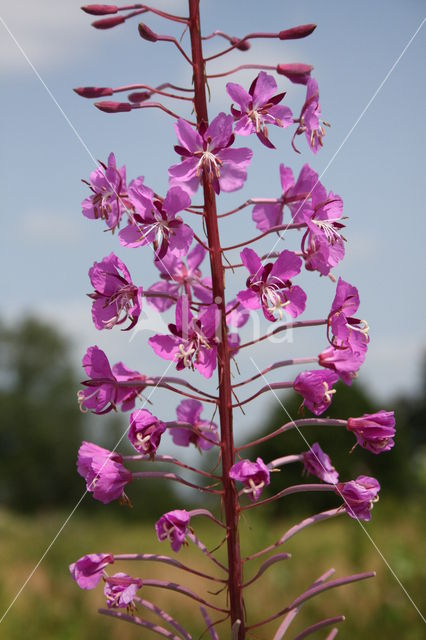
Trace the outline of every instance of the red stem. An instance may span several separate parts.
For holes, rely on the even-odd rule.
[[[224,50],[205,59],[206,62],[217,58],[230,52],[240,45],[243,42],[247,41],[251,39],[261,38],[268,39],[275,39],[279,37],[279,33],[251,33],[239,39],[231,46]]]
[[[306,223],[295,223],[293,224],[289,224],[272,227],[267,231],[255,237],[248,240],[229,247],[224,247],[222,251],[228,251],[240,248],[246,246],[255,242],[274,232],[284,231],[296,229],[301,229],[306,227]]]
[[[208,79],[225,77],[241,70],[249,69],[250,70],[254,69],[255,70],[269,70],[276,71],[277,67],[276,66],[266,65],[247,64],[245,65],[241,65],[229,71],[216,74],[210,74],[206,76]]]
[[[247,347],[258,343],[264,340],[268,339],[272,336],[283,331],[296,328],[318,326],[327,325],[328,321],[327,319],[320,319],[322,320],[302,321],[296,321],[281,325],[271,332],[266,334],[265,335],[246,343],[244,343],[238,347],[239,349]]]
[[[229,476],[230,469],[234,463],[235,453],[234,449],[231,378],[226,318],[224,283],[224,272],[221,256],[222,252],[219,234],[215,193],[204,171],[203,184],[205,221],[208,240],[213,290],[213,297],[221,312],[221,340],[218,346],[219,406],[221,437],[223,500],[227,532],[227,543],[229,574],[228,587],[231,627],[238,620],[242,620],[238,633],[238,640],[245,640],[244,609],[242,591],[242,567],[238,528],[239,520],[239,511],[238,496],[234,485]],[[205,83],[206,79],[202,47],[199,5],[199,0],[189,0],[189,24],[194,74],[194,103],[198,128],[203,122],[208,125],[208,115]]]
[[[347,421],[345,420],[333,419],[310,418],[306,419],[299,419],[286,424],[280,427],[271,433],[248,443],[237,448],[237,452],[247,448],[255,446],[273,438],[291,429],[306,426],[347,426]]]

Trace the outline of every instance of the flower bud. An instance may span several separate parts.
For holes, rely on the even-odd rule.
[[[73,90],[80,96],[86,98],[95,98],[113,95],[113,89],[106,87],[78,87]]]
[[[236,45],[236,48],[241,51],[245,51],[249,50],[251,46],[249,41],[247,40],[242,40],[236,37],[232,37],[229,42],[233,45]]]
[[[125,17],[121,16],[114,16],[114,17],[98,20],[92,23],[92,26],[97,29],[103,29],[103,30],[112,28],[116,26],[125,22]]]
[[[279,39],[282,40],[298,39],[306,37],[310,35],[315,29],[317,25],[313,24],[307,24],[305,25],[301,25],[285,30],[281,31],[279,34]]]
[[[141,92],[134,92],[128,95],[128,100],[133,103],[138,103],[143,102],[147,100],[149,100],[152,95],[152,93],[148,91],[145,91]]]
[[[139,35],[144,39],[151,42],[156,42],[158,41],[158,37],[146,24],[142,23],[141,22],[138,26]]]
[[[123,102],[106,101],[98,102],[93,105],[100,110],[106,113],[111,113],[126,112],[131,111],[131,106],[129,103]]]
[[[114,5],[93,4],[95,5],[87,5],[80,7],[84,12],[90,15],[105,15],[114,14],[118,12],[118,7]]]
[[[306,85],[309,79],[311,71],[313,70],[313,66],[301,63],[291,63],[287,64],[278,64],[276,70],[278,74],[286,76],[290,81],[296,84],[301,84]]]

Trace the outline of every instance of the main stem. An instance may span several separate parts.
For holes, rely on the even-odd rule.
[[[219,407],[221,434],[222,476],[224,494],[223,498],[227,533],[227,543],[229,576],[228,585],[231,626],[239,619],[241,623],[237,640],[245,639],[244,610],[242,592],[242,565],[238,530],[239,516],[239,505],[237,492],[229,476],[230,469],[234,463],[234,451],[230,354],[228,343],[225,306],[225,273],[222,262],[222,253],[219,234],[215,193],[205,173],[203,182],[204,200],[204,211],[210,256],[213,294],[215,302],[220,310],[221,325],[220,340],[218,347]],[[189,11],[190,19],[189,26],[192,50],[194,89],[194,103],[198,127],[203,122],[208,124],[208,115],[205,83],[206,85],[205,66],[203,57],[200,22],[199,0],[189,0]]]

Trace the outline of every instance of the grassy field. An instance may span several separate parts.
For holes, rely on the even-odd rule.
[[[357,522],[342,516],[333,521],[321,523],[290,540],[282,549],[292,554],[292,558],[273,567],[247,590],[246,606],[249,620],[253,622],[281,609],[330,567],[336,568],[336,576],[370,570],[378,572],[376,578],[324,593],[304,606],[292,626],[289,638],[305,627],[322,618],[342,614],[346,616],[346,622],[342,623],[339,638],[422,640],[425,636],[425,627],[419,615]],[[135,523],[133,513],[129,512],[128,522],[108,519],[106,509],[105,516],[95,518],[76,512],[1,624],[0,637],[10,640],[22,640],[30,637],[36,640],[128,640],[157,637],[130,624],[99,616],[96,608],[104,606],[102,588],[82,593],[68,575],[67,565],[88,552],[111,552],[115,553],[150,552],[172,553],[166,545],[157,543],[151,526]],[[426,609],[426,569],[425,556],[426,520],[419,504],[409,503],[400,507],[384,500],[374,509],[373,520],[366,529],[420,609]],[[68,514],[58,513],[27,517],[0,512],[0,601],[2,612],[7,608]],[[190,600],[178,595],[146,587],[142,596],[154,601],[186,624],[196,639],[202,634],[203,626]],[[246,551],[253,552],[278,539],[283,531],[300,519],[295,516],[269,524],[250,515],[250,519],[242,523],[242,534],[247,543]],[[178,575],[169,567],[160,569],[152,563],[128,563],[113,568],[117,571],[126,570],[134,575],[174,580]],[[215,570],[200,552],[185,549],[178,559],[210,573]],[[225,596],[208,595],[205,584],[187,575],[181,581],[198,593],[218,602]],[[217,544],[221,538],[199,521],[195,532],[208,546]],[[270,640],[279,623],[254,632],[252,639]],[[221,640],[230,638],[226,626],[220,633]],[[248,578],[256,573],[255,565],[246,569]],[[311,638],[324,638],[328,634],[324,630]]]

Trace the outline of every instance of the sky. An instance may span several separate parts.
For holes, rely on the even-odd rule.
[[[114,362],[120,360],[144,373],[160,375],[168,364],[154,356],[145,340],[154,332],[165,330],[166,322],[145,305],[147,316],[138,331],[127,334],[117,330],[99,332],[91,325],[88,268],[113,250],[128,266],[135,282],[148,288],[158,278],[148,249],[132,250],[121,248],[116,237],[104,232],[103,224],[83,218],[79,204],[88,192],[81,179],[89,176],[97,159],[104,160],[113,150],[120,164],[126,164],[129,177],[145,176],[145,181],[157,192],[166,192],[168,167],[177,160],[172,118],[154,110],[140,110],[127,114],[107,115],[71,91],[74,86],[116,86],[131,83],[159,84],[166,81],[190,87],[189,66],[168,43],[150,43],[139,39],[136,19],[107,32],[90,28],[91,18],[79,10],[79,2],[51,0],[0,2],[1,154],[2,197],[1,272],[2,304],[0,316],[12,322],[30,315],[41,316],[65,331],[73,341],[73,356],[77,365],[89,345],[98,344]],[[202,26],[205,34],[220,29],[237,37],[253,31],[276,31],[307,22],[319,24],[312,37],[299,41],[255,41],[249,53],[236,52],[211,64],[212,74],[245,63],[305,62],[314,65],[324,118],[330,123],[321,153],[313,156],[302,138],[299,142],[300,156],[292,150],[289,131],[271,131],[277,151],[269,151],[252,139],[242,141],[256,150],[244,191],[221,197],[220,211],[227,211],[250,197],[279,197],[280,188],[278,168],[281,161],[298,171],[306,161],[320,174],[324,186],[343,197],[346,217],[347,257],[333,273],[358,287],[361,299],[360,316],[369,322],[371,339],[368,357],[359,379],[384,401],[397,392],[415,392],[426,342],[424,277],[425,273],[424,128],[426,24],[414,36],[426,14],[422,0],[292,1],[269,0],[266,6],[254,1],[202,0]],[[311,329],[289,335],[280,343],[263,343],[238,358],[246,378],[275,360],[316,355],[326,346],[323,330]],[[334,294],[334,285],[326,278],[304,272],[300,282],[308,294],[309,305],[302,318],[326,317]],[[247,239],[256,232],[249,209],[225,221],[221,232],[224,245]],[[224,80],[211,81],[210,115],[230,109]],[[240,417],[251,430],[276,401],[268,395],[252,404],[247,417]],[[304,98],[304,89],[278,77],[279,89],[287,92],[285,101],[297,115]],[[180,37],[182,30],[153,16],[143,17],[152,30]],[[164,0],[154,5],[184,15],[186,3],[180,0]],[[281,248],[299,249],[300,236],[288,232]],[[230,78],[248,87],[256,72],[244,72]],[[268,381],[291,380],[295,371],[284,370],[268,377]],[[169,420],[174,410],[164,394],[157,392]],[[259,252],[270,250],[275,240],[270,237],[259,245]],[[209,41],[211,53],[223,48],[223,40]],[[230,295],[241,288],[242,274],[239,282],[226,284]],[[257,320],[246,328],[242,339],[249,339]]]

